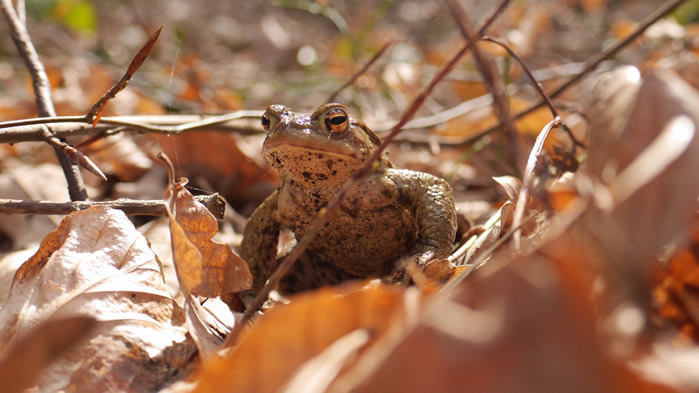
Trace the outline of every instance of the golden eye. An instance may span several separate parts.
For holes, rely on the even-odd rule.
[[[271,123],[269,116],[266,112],[261,118],[261,122],[263,127],[265,131],[268,131]]]
[[[349,120],[347,114],[343,109],[335,108],[327,113],[325,117],[325,125],[328,130],[332,133],[339,133],[344,131],[348,128]]]

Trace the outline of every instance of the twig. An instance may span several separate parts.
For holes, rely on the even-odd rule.
[[[61,151],[76,164],[77,164],[84,168],[90,172],[107,182],[107,178],[101,170],[85,155],[75,148],[60,140],[49,130],[48,126],[43,125],[43,136],[45,141],[56,149]]]
[[[534,76],[532,72],[526,64],[507,44],[500,40],[489,36],[483,36],[482,40],[494,43],[505,49],[511,57],[515,59],[520,65],[531,81],[537,91],[545,102],[552,114],[554,119],[558,119],[560,125],[565,131],[573,142],[574,147],[576,146],[585,147],[585,145],[577,140],[568,126],[563,120],[549,97],[544,90],[541,84]]]
[[[65,215],[73,212],[87,209],[94,206],[104,206],[124,211],[127,215],[138,215],[161,216],[166,215],[166,201],[160,200],[143,200],[121,199],[100,202],[92,201],[56,202],[48,201],[34,201],[7,199],[0,199],[0,214],[33,214],[56,215]],[[195,196],[195,199],[206,206],[217,218],[222,219],[221,206],[221,197],[217,194],[209,195]]]
[[[163,28],[162,24],[151,36],[141,49],[132,60],[126,72],[119,81],[110,88],[90,109],[85,116],[85,121],[92,123],[93,127],[97,125],[103,113],[108,101],[116,96],[119,92],[125,88],[132,77],[138,70],[150,53]]]
[[[18,17],[22,24],[26,27],[26,8],[25,1],[23,0],[16,0],[16,4],[15,7]]]
[[[447,0],[452,11],[454,18],[458,25],[464,38],[471,48],[473,56],[480,71],[484,81],[493,98],[493,105],[498,116],[505,125],[505,133],[506,137],[515,167],[519,169],[519,146],[515,127],[510,115],[509,108],[502,83],[494,77],[491,63],[482,55],[466,25],[466,14],[456,0]]]
[[[122,127],[144,132],[175,134],[193,130],[209,130],[232,131],[247,133],[261,133],[262,129],[259,125],[259,119],[264,111],[252,110],[245,110],[217,116],[187,115],[137,116],[125,116],[103,117],[93,131],[91,124],[87,122],[84,116],[66,116],[50,118],[37,118],[0,122],[0,143],[14,143],[34,141],[42,141],[42,127],[51,123],[51,130],[58,138],[66,138],[101,132],[117,127]],[[254,125],[248,122],[242,123],[246,119],[256,119]]]
[[[666,3],[648,16],[627,36],[623,39],[618,41],[598,54],[585,61],[585,65],[583,69],[574,76],[570,78],[552,91],[549,95],[551,99],[555,98],[569,88],[578,82],[588,73],[593,70],[603,61],[615,55],[641,35],[653,24],[671,12],[687,0],[673,0]],[[463,140],[460,144],[469,144],[489,134],[503,126],[503,121],[494,126],[476,133]],[[524,110],[519,112],[513,116],[513,119],[518,119],[536,110],[545,105],[544,99]]]
[[[20,19],[12,5],[11,0],[0,0],[0,8],[8,21],[12,38],[32,77],[37,106],[40,117],[52,117],[56,115],[50,93],[50,84],[45,69],[38,56],[25,25]],[[69,193],[71,200],[87,200],[87,195],[84,184],[78,165],[74,164],[60,149],[55,149],[56,154],[67,181]]]
[[[468,51],[470,45],[466,45],[461,49],[441,69],[403,112],[400,119],[373,154],[367,158],[362,166],[343,187],[325,208],[321,209],[304,235],[292,250],[282,261],[252,302],[225,341],[223,346],[230,346],[236,342],[245,325],[262,305],[273,289],[277,288],[279,281],[291,268],[296,261],[314,239],[338,208],[350,190],[372,172],[375,163],[387,147],[400,132],[402,128],[417,111],[438,83],[452,70],[455,65]],[[488,21],[479,31],[480,36],[487,28],[496,18],[491,17]],[[494,12],[497,16],[510,1],[504,0],[502,5]]]
[[[392,43],[391,40],[383,45],[375,55],[358,71],[354,74],[341,86],[333,93],[329,96],[326,102],[334,102],[335,99],[340,92],[355,82],[357,78],[366,72],[384,53]]]

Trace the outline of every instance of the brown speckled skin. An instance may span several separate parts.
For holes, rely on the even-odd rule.
[[[444,180],[425,173],[394,168],[383,154],[373,173],[353,189],[322,231],[280,284],[280,290],[285,294],[339,283],[353,278],[384,277],[395,271],[397,262],[406,257],[414,257],[421,267],[431,260],[446,258],[451,250],[456,231],[456,217],[451,187]],[[298,240],[303,236],[319,210],[327,204],[344,184],[361,166],[365,158],[377,149],[379,138],[360,122],[350,118],[347,130],[333,134],[326,128],[325,117],[330,110],[347,109],[339,104],[325,104],[311,115],[294,113],[280,105],[272,105],[266,112],[270,123],[263,149],[266,158],[281,173],[282,185],[256,209],[245,228],[240,254],[248,263],[254,278],[252,293],[258,291],[273,272],[281,259],[277,254],[279,232],[283,226],[292,231]]]

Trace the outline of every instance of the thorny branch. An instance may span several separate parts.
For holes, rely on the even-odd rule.
[[[32,77],[37,106],[40,117],[52,117],[56,115],[50,93],[50,84],[44,67],[33,45],[25,24],[15,10],[10,0],[0,0],[0,7],[9,24],[11,36]],[[71,200],[87,200],[87,195],[84,184],[78,165],[74,163],[59,149],[55,149],[58,160],[62,168],[68,184],[68,189]],[[24,19],[23,2],[20,8]]]
[[[373,154],[367,158],[362,166],[343,187],[325,208],[321,209],[313,221],[310,227],[292,250],[283,260],[269,279],[267,283],[258,294],[241,319],[226,339],[224,346],[229,347],[235,343],[246,324],[262,305],[273,289],[277,288],[279,280],[286,274],[328,221],[332,215],[336,212],[350,190],[372,172],[374,164],[392,141],[401,132],[402,128],[421,106],[435,87],[453,68],[456,64],[468,51],[471,45],[466,45],[461,49],[440,70],[403,112],[400,119]],[[505,8],[510,0],[504,0],[479,31],[479,36],[483,35],[486,29]]]

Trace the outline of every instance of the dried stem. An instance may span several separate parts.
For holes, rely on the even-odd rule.
[[[107,179],[103,172],[85,155],[73,147],[64,142],[59,139],[49,130],[48,126],[44,125],[43,134],[44,141],[70,158],[74,163],[79,165],[105,181],[107,181]]]
[[[565,124],[550,98],[543,89],[542,85],[534,76],[532,72],[526,64],[507,44],[500,40],[489,36],[484,36],[482,40],[494,43],[505,49],[511,57],[515,59],[520,65],[531,81],[535,88],[541,96],[544,101],[549,108],[554,118],[555,119],[559,119],[559,123],[568,135],[572,141],[574,146],[578,146],[585,147],[585,145],[577,140],[568,126]]]
[[[552,91],[549,95],[550,98],[555,98],[569,88],[578,82],[587,74],[598,66],[603,61],[615,55],[627,46],[642,34],[652,25],[686,1],[687,0],[673,0],[666,3],[648,16],[627,36],[623,39],[618,41],[603,51],[587,60],[583,69],[574,76],[570,78]],[[503,121],[494,126],[474,134],[459,144],[469,144],[489,134],[503,126]],[[518,119],[538,109],[546,104],[543,99],[537,103],[522,111],[514,115],[512,119]]]
[[[514,164],[518,169],[519,161],[519,148],[516,129],[510,116],[509,108],[504,88],[500,80],[494,77],[493,68],[490,62],[481,53],[475,41],[466,24],[467,17],[459,4],[454,0],[449,0],[448,3],[464,38],[471,48],[473,56],[480,71],[484,81],[493,98],[493,106],[498,116],[505,125],[505,133]]]
[[[57,215],[65,215],[73,212],[87,209],[94,206],[104,206],[124,211],[127,215],[138,215],[161,216],[166,215],[166,201],[160,200],[141,200],[121,199],[100,202],[92,201],[56,202],[48,201],[35,201],[4,199],[0,199],[0,214],[34,214]],[[209,195],[195,196],[196,200],[201,203],[219,219],[223,219],[221,204],[222,198],[217,194]]]
[[[389,41],[382,46],[379,50],[361,69],[354,74],[341,86],[333,93],[329,96],[326,102],[333,102],[337,96],[341,92],[346,88],[354,83],[357,79],[360,76],[366,72],[384,53],[393,43]]]
[[[430,82],[410,104],[404,111],[400,119],[373,154],[367,158],[362,166],[328,204],[325,208],[321,209],[304,235],[292,250],[282,261],[255,298],[233,330],[226,339],[224,346],[230,346],[236,342],[245,325],[262,305],[273,289],[277,288],[280,279],[286,274],[332,216],[337,210],[349,191],[373,171],[374,165],[386,148],[400,132],[402,128],[421,106],[437,84],[452,70],[455,65],[467,52],[471,45],[466,45],[454,55],[447,64],[443,66]],[[495,19],[491,17],[486,24],[479,31],[479,37]],[[504,0],[502,5],[495,11],[496,16],[502,11],[509,0]]]
[[[138,116],[124,116],[104,117],[100,119],[100,124],[93,129],[91,125],[84,116],[66,116],[50,118],[37,118],[0,122],[0,143],[16,143],[43,140],[42,134],[44,125],[52,124],[51,130],[58,138],[67,138],[102,132],[118,127],[131,129],[142,132],[177,134],[187,131],[208,129],[254,133],[259,133],[263,131],[259,125],[259,119],[263,112],[255,110],[238,111],[218,116],[186,115]],[[256,123],[242,123],[243,119],[254,119]]]
[[[52,117],[56,115],[50,93],[50,84],[45,69],[38,56],[25,25],[16,12],[10,0],[0,0],[0,7],[9,24],[11,36],[32,78],[38,111],[40,117]],[[71,200],[87,200],[87,195],[78,165],[74,164],[60,149],[55,149],[58,160],[62,168],[68,184],[68,189]]]
[[[108,101],[116,96],[119,92],[125,88],[132,77],[138,70],[150,53],[163,28],[162,24],[151,36],[141,49],[132,60],[126,72],[119,81],[110,88],[90,109],[85,116],[85,121],[92,123],[93,127],[96,126],[99,121]]]

